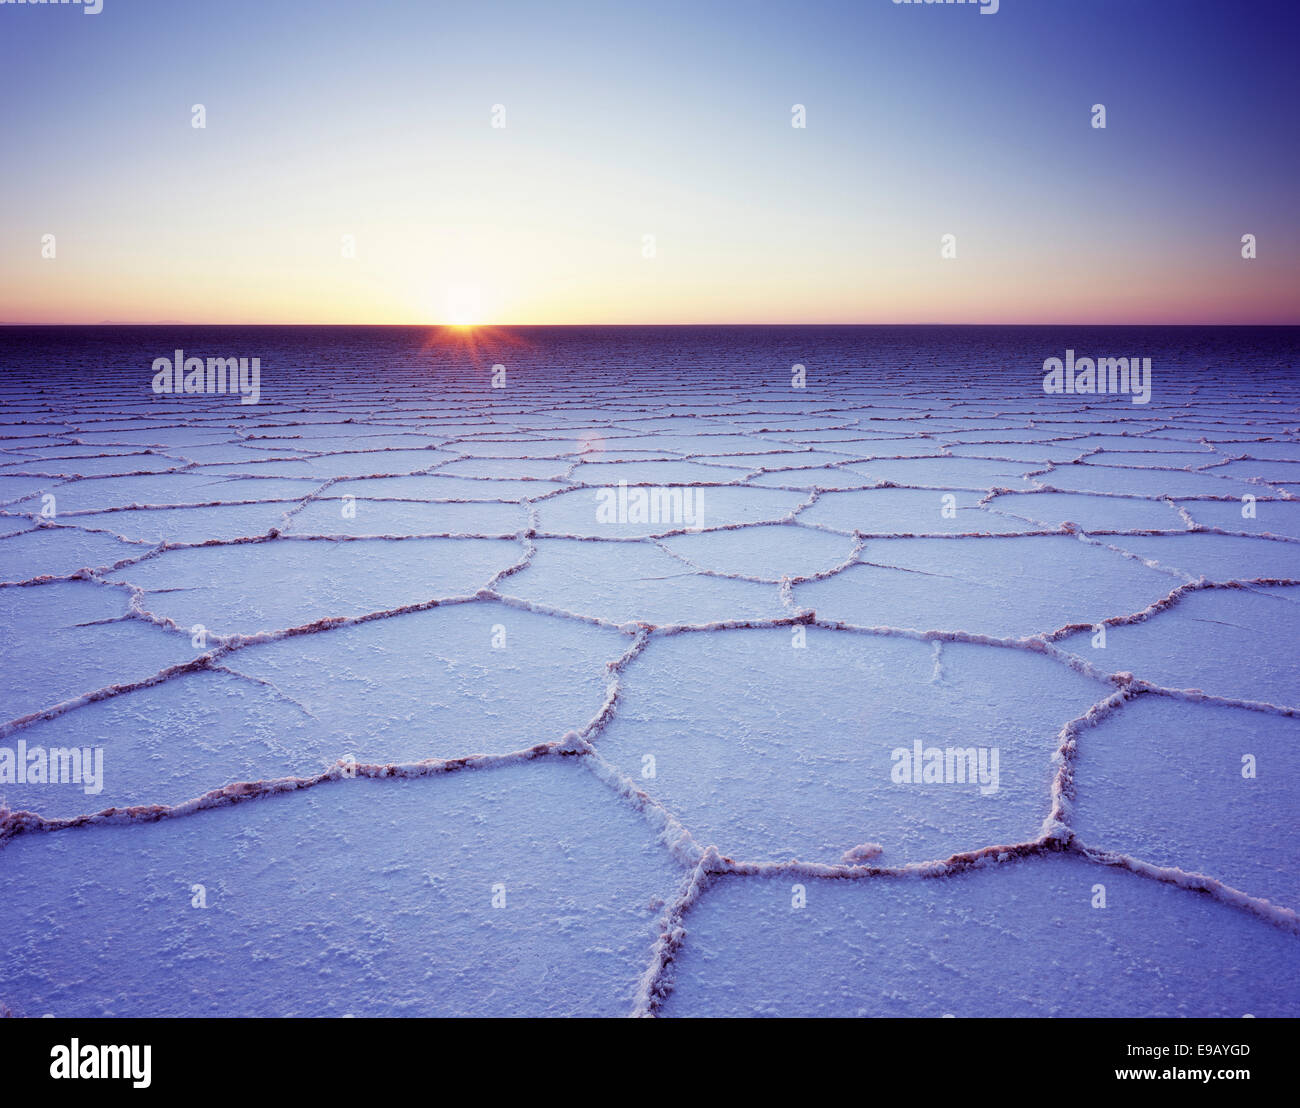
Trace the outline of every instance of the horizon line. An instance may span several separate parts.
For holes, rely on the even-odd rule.
[[[0,327],[339,327],[418,328],[469,331],[516,328],[669,327],[1067,327],[1300,327],[1300,321],[1232,322],[1213,321],[1167,322],[1156,320],[1138,322],[1022,321],[942,321],[864,322],[860,321],[694,322],[652,322],[477,323],[473,324],[431,323],[318,322],[162,321],[144,321],[46,322],[13,320],[0,322]]]

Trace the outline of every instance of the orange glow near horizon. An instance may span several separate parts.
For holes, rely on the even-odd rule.
[[[456,254],[433,277],[409,255],[423,254],[418,242],[408,256],[376,250],[373,260],[297,266],[254,250],[168,261],[113,253],[64,259],[63,243],[58,261],[11,258],[0,270],[0,324],[335,324],[451,327],[467,332],[486,327],[553,325],[726,324],[1188,324],[1300,322],[1300,291],[1291,293],[1295,277],[1279,255],[1245,264],[1231,255],[1196,268],[1174,266],[1168,257],[1136,258],[1099,281],[1102,262],[1061,266],[1059,258],[981,252],[972,242],[954,262],[892,249],[869,259],[838,246],[810,241],[780,253],[776,272],[748,246],[738,246],[734,256],[681,244],[649,261],[625,245],[600,247],[587,270],[552,280],[535,255],[525,264],[501,243],[497,252]],[[451,271],[506,275],[495,281],[459,284]],[[563,257],[570,247],[558,235],[546,253]]]
[[[477,374],[486,378],[491,376],[493,366],[499,359],[498,355],[503,348],[516,350],[532,348],[532,343],[507,329],[493,326],[448,324],[444,325],[430,325],[420,349],[430,356],[431,363],[436,362],[438,353],[446,351],[458,355],[467,355]],[[494,352],[491,356],[486,352],[490,349]]]

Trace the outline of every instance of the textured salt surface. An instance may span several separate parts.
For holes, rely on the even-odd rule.
[[[665,1015],[970,1017],[1029,1016],[1285,1016],[1297,1015],[1294,979],[1300,968],[1300,947],[1293,936],[1258,925],[1231,908],[1120,870],[1107,871],[1075,859],[1060,856],[1014,862],[937,881],[900,878],[857,881],[806,879],[806,908],[792,911],[790,879],[720,877],[692,912],[690,937],[681,950],[675,989],[663,1009]],[[1092,887],[1104,883],[1108,906],[1103,910],[1091,908]],[[1271,975],[1250,968],[1270,965]]]
[[[555,763],[447,778],[432,796],[428,781],[367,781],[146,826],[100,828],[82,836],[20,839],[7,847],[0,885],[10,936],[22,936],[4,980],[29,1014],[91,1011],[114,1016],[173,1015],[270,1016],[623,1015],[631,1006],[664,894],[677,883],[671,858],[654,844],[637,815],[580,766]],[[203,885],[208,908],[190,908],[194,885]],[[503,886],[504,907],[493,909],[493,885]]]
[[[156,398],[90,371],[35,389],[7,383],[0,472],[0,748],[103,747],[103,791],[35,783],[0,786],[0,1002],[19,1015],[528,1014],[1300,1015],[1295,740],[1300,701],[1293,660],[1300,578],[1296,389],[1289,378],[1266,378],[1241,400],[1212,378],[1171,387],[1139,410],[1121,398],[1048,397],[995,382],[856,373],[801,395],[776,377],[723,388],[702,373],[611,370],[520,379],[494,394],[482,369],[429,382],[420,372],[282,374],[253,408],[224,397]],[[894,751],[917,743],[999,750],[998,788],[894,782]],[[623,482],[687,487],[703,496],[701,524],[602,520],[597,490]]]

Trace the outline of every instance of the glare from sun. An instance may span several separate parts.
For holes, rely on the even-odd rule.
[[[450,289],[447,294],[445,320],[449,325],[459,327],[472,327],[480,321],[480,294],[477,288],[467,286]]]

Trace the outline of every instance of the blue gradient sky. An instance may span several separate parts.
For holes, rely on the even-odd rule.
[[[1275,0],[1003,0],[995,16],[971,6],[901,6],[885,0],[826,3],[477,3],[106,0],[99,16],[71,7],[0,6],[0,92],[6,101],[0,245],[0,319],[9,321],[480,322],[1300,322],[1300,77],[1296,5]],[[1241,260],[1240,237],[1258,235],[1259,260]],[[1107,105],[1108,129],[1090,127],[1090,106]],[[957,235],[957,259],[940,258],[940,236]],[[57,234],[57,259],[40,257],[44,233]],[[206,105],[207,129],[189,126],[193,103]],[[792,104],[806,105],[807,129],[790,127]],[[506,105],[506,129],[490,127],[492,105]],[[355,235],[356,258],[342,258],[342,235]],[[655,258],[642,257],[643,235],[655,235]]]

